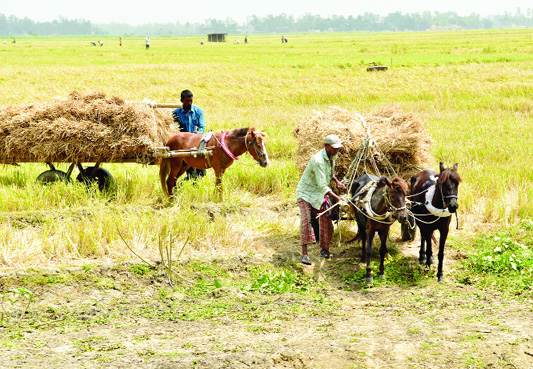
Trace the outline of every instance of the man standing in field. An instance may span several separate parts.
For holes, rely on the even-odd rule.
[[[325,143],[325,147],[313,156],[307,165],[297,187],[296,195],[300,211],[300,238],[302,249],[302,257],[300,262],[307,265],[311,265],[312,263],[308,255],[307,246],[317,241],[311,223],[313,217],[320,213],[325,211],[331,204],[330,199],[334,199],[338,202],[345,201],[333,192],[329,186],[332,179],[339,189],[346,189],[345,185],[338,180],[335,175],[335,161],[343,147],[340,138],[333,134],[326,136]],[[333,233],[333,224],[330,213],[326,212],[319,219],[319,244],[321,249],[320,256],[324,258],[332,258],[329,250],[329,246]]]
[[[193,93],[189,90],[183,90],[181,93],[182,108],[179,108],[173,111],[173,119],[179,126],[181,132],[187,132],[200,134],[204,134],[206,123],[202,109],[196,106],[193,106]],[[205,176],[206,170],[197,169],[191,167],[186,171],[187,179],[194,179]]]
[[[146,50],[148,50],[150,46],[150,38],[148,35],[145,40]]]

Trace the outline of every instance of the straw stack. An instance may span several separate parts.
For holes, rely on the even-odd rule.
[[[83,95],[73,90],[67,100],[56,100],[52,102],[5,108],[0,109],[0,162],[6,163],[19,162],[72,162],[119,161],[152,156],[157,147],[164,146],[174,127],[170,114],[164,116],[141,103],[126,102],[122,98],[114,96],[108,98],[102,91]]]
[[[370,160],[375,160],[381,174],[387,174],[386,169],[388,165],[383,156],[391,163],[393,168],[399,176],[407,180],[414,174],[423,169],[431,168],[434,161],[430,154],[430,149],[432,142],[422,123],[411,114],[403,112],[399,106],[391,106],[374,113],[366,114],[361,114],[365,119],[370,129],[371,136],[381,150],[373,150],[374,154]],[[336,162],[336,175],[341,180],[347,172],[350,165],[356,156],[363,140],[367,136],[367,131],[357,114],[338,107],[333,107],[324,111],[318,111],[302,121],[294,131],[299,144],[296,154],[297,165],[302,172],[312,155],[324,147],[324,138],[330,134],[335,134],[340,137],[345,147]],[[371,170],[372,166],[368,158],[359,166],[359,176],[368,172],[372,174],[378,174]]]

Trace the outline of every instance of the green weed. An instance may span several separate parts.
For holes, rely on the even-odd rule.
[[[263,273],[257,278],[252,281],[249,285],[245,286],[245,289],[253,292],[257,292],[265,294],[280,294],[288,292],[299,292],[308,291],[312,284],[312,280],[306,277],[284,270],[280,271]]]
[[[9,290],[2,292],[0,302],[0,326],[4,326],[11,321],[11,318],[14,318],[17,326],[19,325],[23,316],[28,309],[31,303],[35,300],[35,296],[33,292],[25,288],[13,288]]]
[[[458,281],[464,284],[478,284],[495,287],[507,293],[519,295],[525,294],[530,295],[533,290],[533,245],[531,241],[532,227],[531,219],[525,219],[516,226],[509,228],[507,232],[500,232],[490,235],[482,235],[475,239],[471,247],[474,252],[469,253],[463,263],[463,273],[458,275]]]

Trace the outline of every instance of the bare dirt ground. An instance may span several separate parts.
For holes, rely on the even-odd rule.
[[[467,286],[452,283],[405,287],[384,287],[347,291],[339,288],[347,284],[338,278],[350,264],[346,254],[330,261],[318,260],[315,255],[315,266],[302,268],[304,273],[319,275],[331,282],[320,291],[322,303],[294,293],[266,296],[231,287],[221,287],[202,294],[186,294],[169,290],[164,276],[159,271],[149,276],[140,276],[131,272],[131,265],[102,266],[89,270],[77,267],[43,271],[8,272],[1,275],[4,286],[31,283],[37,300],[22,317],[19,330],[13,321],[2,331],[0,363],[1,367],[53,367],[234,368],[472,368],[533,368],[533,306],[530,301],[514,301]],[[277,265],[296,261],[299,253],[288,251],[274,254],[205,261],[238,277],[251,266],[267,262]],[[356,252],[353,247],[344,253]]]
[[[403,287],[378,283],[376,287],[366,288],[344,276],[362,268],[359,245],[347,244],[333,247],[336,257],[330,260],[319,259],[316,248],[310,250],[314,265],[308,267],[299,264],[298,240],[278,236],[262,241],[268,253],[251,255],[215,256],[196,256],[181,260],[178,266],[182,277],[195,281],[193,285],[177,279],[177,288],[170,288],[163,269],[149,270],[139,263],[129,263],[4,271],[0,275],[0,285],[5,290],[22,287],[30,289],[35,295],[35,301],[28,307],[17,305],[10,311],[4,305],[2,309],[4,326],[0,328],[0,367],[49,368],[63,367],[148,368],[533,368],[533,302],[529,299],[512,298],[455,281],[454,270],[464,255],[456,247],[446,251],[445,283],[437,283],[434,273],[428,273],[426,280]],[[274,270],[286,270],[314,281],[311,293],[262,294],[243,287],[256,266]],[[417,242],[398,244],[397,252],[408,257],[411,268],[417,268]],[[223,286],[213,285],[216,278]]]

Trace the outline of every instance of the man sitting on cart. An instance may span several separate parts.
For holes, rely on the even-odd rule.
[[[329,244],[333,235],[333,223],[331,217],[330,212],[325,210],[331,206],[330,199],[335,199],[337,203],[345,200],[335,194],[329,186],[333,179],[338,189],[346,189],[346,186],[335,177],[335,161],[343,146],[339,137],[332,134],[325,137],[325,147],[313,156],[307,165],[297,187],[296,195],[300,211],[300,241],[302,248],[302,257],[300,262],[307,265],[312,265],[307,249],[308,244],[315,243],[318,236],[319,236],[320,256],[324,258],[332,258],[329,249]],[[316,235],[311,224],[312,218],[317,216],[320,212],[323,212],[319,219],[319,235]]]
[[[183,90],[181,93],[182,108],[177,109],[172,112],[174,121],[180,126],[180,131],[200,134],[204,134],[206,123],[202,109],[196,106],[193,106],[193,93],[189,90]],[[190,167],[186,173],[186,179],[196,179],[205,176],[206,170],[197,169]]]

